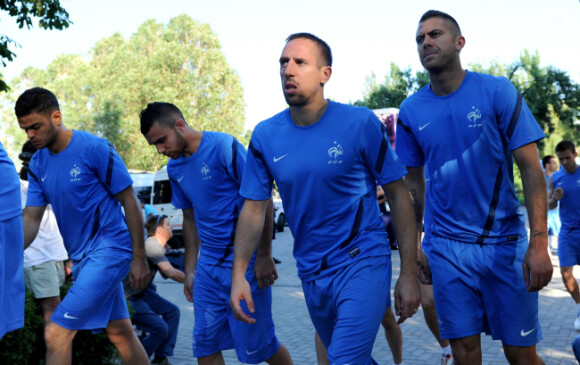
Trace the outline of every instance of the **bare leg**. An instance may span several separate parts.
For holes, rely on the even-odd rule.
[[[45,327],[45,339],[47,348],[46,357],[46,365],[70,365],[72,360],[72,342],[77,331],[64,328],[49,320]]]
[[[503,345],[504,352],[507,359],[511,365],[545,365],[545,364],[541,357],[538,356],[536,352],[536,346],[522,347],[512,346],[504,344]]]
[[[125,365],[140,365],[149,363],[149,359],[143,347],[134,332],[131,323],[129,319],[120,319],[118,320],[110,321],[107,326],[106,332],[110,340],[117,349]]]
[[[454,361],[456,365],[474,365],[482,363],[481,344],[480,334],[471,336],[455,339],[450,340]]]
[[[403,362],[402,349],[402,343],[403,341],[401,329],[397,323],[396,319],[392,310],[392,306],[387,308],[387,309],[381,323],[384,327],[385,335],[393,356],[393,361],[395,364],[399,364]]]
[[[225,365],[225,361],[224,360],[221,351],[210,355],[199,358],[198,359],[198,364],[201,365]]]
[[[57,306],[60,304],[61,300],[59,296],[53,296],[55,297],[50,297],[42,298],[38,299],[40,305],[43,313],[44,322],[45,326],[49,321],[50,317],[54,312]]]
[[[317,332],[315,332],[315,345],[318,363],[318,365],[329,365],[329,362],[327,354],[327,350],[323,343],[322,342]]]
[[[563,281],[568,291],[571,295],[574,300],[577,304],[580,303],[580,295],[579,286],[576,280],[573,275],[573,267],[561,267],[560,269],[562,276]]]
[[[294,363],[293,362],[289,353],[289,352],[286,347],[282,344],[281,345],[279,349],[272,357],[265,361],[269,364],[278,365],[291,365]]]
[[[449,340],[441,339],[436,315],[436,311],[433,296],[433,289],[432,285],[426,285],[420,284],[421,296],[421,305],[423,309],[424,318],[427,325],[442,348],[449,346],[450,343]]]

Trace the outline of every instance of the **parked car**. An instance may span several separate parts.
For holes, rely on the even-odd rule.
[[[284,231],[284,226],[285,226],[287,222],[286,222],[284,210],[282,202],[280,199],[275,199],[273,200],[274,204],[274,221],[275,227],[279,233]]]
[[[166,215],[168,218],[173,231],[173,237],[168,244],[173,248],[179,248],[183,246],[183,233],[182,229],[183,221],[183,214],[181,209],[177,209],[171,204],[172,198],[172,190],[165,165],[160,170],[155,173],[154,177],[150,203],[160,215]]]
[[[152,191],[153,180],[154,178],[154,173],[150,172],[143,171],[137,170],[129,170],[130,175],[133,181],[133,187],[136,194],[138,198],[149,202]]]

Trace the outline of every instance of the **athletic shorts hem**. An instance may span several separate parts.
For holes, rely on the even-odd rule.
[[[252,358],[240,356],[238,354],[238,360],[241,362],[249,364],[258,364],[264,362],[269,359],[276,354],[279,350],[282,344],[278,341],[276,341],[276,346],[271,348],[273,349],[265,356],[258,358]]]

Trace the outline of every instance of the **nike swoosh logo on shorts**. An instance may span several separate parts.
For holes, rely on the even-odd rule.
[[[520,335],[523,337],[525,337],[531,333],[536,329],[534,328],[529,331],[525,332],[524,331],[522,328]]]
[[[178,178],[178,183],[180,183],[184,177],[183,175],[182,177]]]
[[[287,156],[289,154],[284,154],[286,155],[283,155],[279,157],[278,158],[274,156],[273,158],[273,162],[275,163]]]
[[[261,350],[259,348],[258,350],[252,351],[247,350],[246,352],[246,356],[247,355],[249,356],[254,354],[258,352],[259,351]]]
[[[65,318],[70,319],[78,319],[78,317],[74,317],[69,315],[67,311],[64,315]]]

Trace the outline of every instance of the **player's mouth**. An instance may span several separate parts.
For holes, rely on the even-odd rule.
[[[297,86],[295,83],[291,82],[286,82],[284,85],[284,92],[289,95],[297,92]]]

